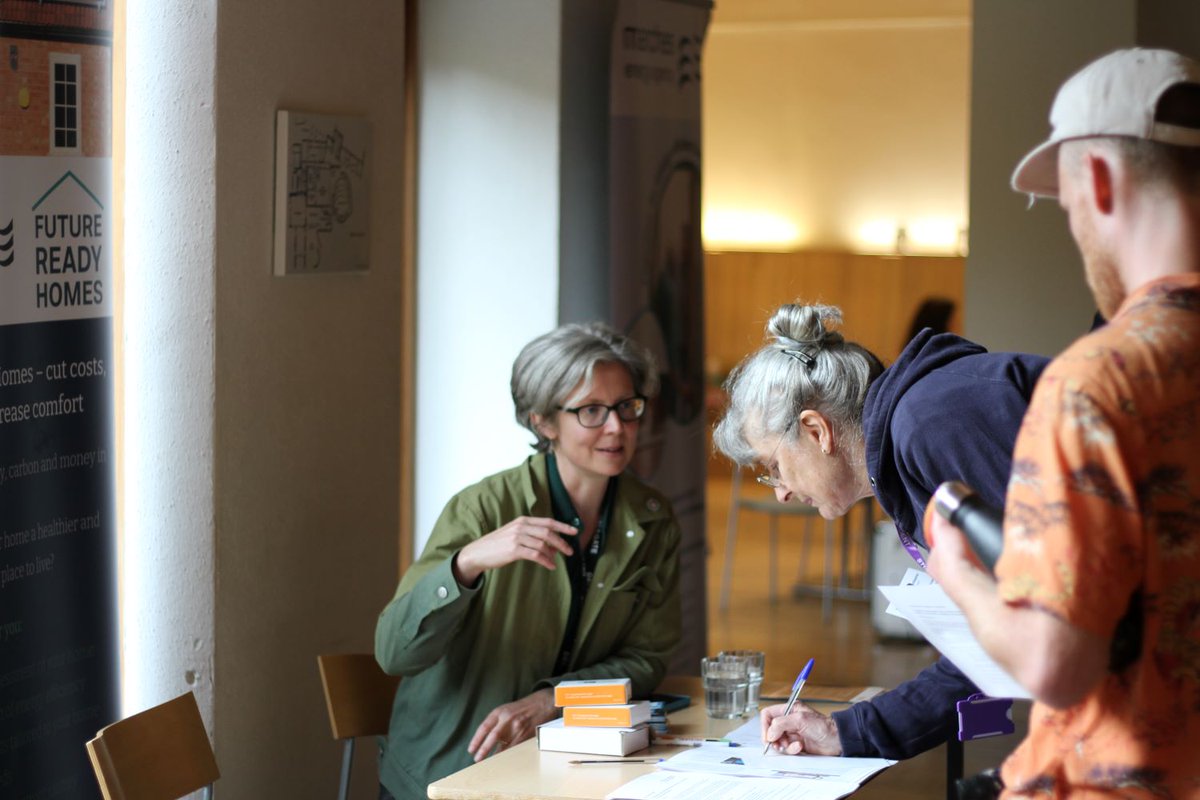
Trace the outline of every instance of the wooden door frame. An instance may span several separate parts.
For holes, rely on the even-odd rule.
[[[417,223],[419,72],[419,0],[404,0],[404,74],[403,173],[401,279],[400,363],[399,490],[398,572],[401,576],[413,560],[414,527],[415,443],[416,312],[416,245]]]

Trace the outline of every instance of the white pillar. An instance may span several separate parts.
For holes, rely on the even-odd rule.
[[[519,462],[530,453],[531,436],[515,424],[509,386],[511,364],[524,343],[557,325],[559,273],[560,47],[560,0],[528,0],[500,3],[490,0],[437,0],[420,5],[420,62],[421,96],[417,259],[418,309],[415,554],[419,555],[444,504],[455,492],[483,477]]]
[[[132,713],[193,689],[208,727],[212,730],[215,566],[214,560],[215,288],[215,68],[216,5],[202,0],[128,0],[126,178],[125,182],[124,465],[124,525],[121,563],[122,713]]]

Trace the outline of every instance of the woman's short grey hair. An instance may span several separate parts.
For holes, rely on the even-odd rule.
[[[522,350],[512,366],[511,389],[517,422],[535,434],[534,448],[542,453],[550,448],[550,441],[535,428],[531,415],[549,416],[566,403],[578,385],[590,386],[595,365],[599,363],[615,363],[624,366],[631,376],[635,393],[650,398],[658,391],[658,372],[653,357],[645,347],[601,322],[565,324],[529,342]]]
[[[842,322],[842,311],[834,306],[789,304],[778,309],[766,326],[767,343],[740,363],[723,384],[728,397],[728,408],[714,431],[714,447],[741,466],[750,466],[758,459],[746,436],[770,438],[796,435],[794,423],[803,409],[814,409],[829,418],[840,435],[861,436],[863,408],[869,386],[883,371],[881,360],[860,345],[848,341],[831,327]]]

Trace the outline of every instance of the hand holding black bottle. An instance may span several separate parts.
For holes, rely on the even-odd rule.
[[[986,569],[991,572],[1002,551],[1003,541],[1002,511],[990,506],[968,486],[958,481],[950,481],[940,484],[934,495],[935,510],[944,518],[963,531],[975,554]]]

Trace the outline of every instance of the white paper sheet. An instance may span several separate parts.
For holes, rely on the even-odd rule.
[[[936,583],[932,577],[922,570],[911,567],[908,567],[897,585],[907,586],[932,585]],[[907,619],[896,607],[894,603],[890,603],[884,611],[891,615],[896,616],[902,619]]]
[[[965,617],[940,586],[934,584],[911,586],[879,586],[880,590],[931,644],[950,660],[987,695],[1000,698],[1031,698],[1030,694],[1022,687],[989,656],[975,638]]]
[[[763,778],[741,778],[707,774],[659,771],[642,775],[606,795],[606,800],[836,800],[854,792],[858,787],[854,783],[820,782]]]
[[[660,770],[721,774],[733,777],[793,778],[820,782],[833,781],[858,785],[874,774],[896,762],[884,759],[850,758],[808,755],[784,755],[772,750],[764,755],[760,741],[756,746],[728,747],[711,747],[705,746],[688,749],[657,765]]]
[[[857,785],[881,770],[896,762],[884,759],[831,757],[808,755],[791,756],[781,754],[773,750],[764,755],[760,719],[755,716],[724,737],[740,746],[704,746],[683,751],[661,763],[658,767],[663,770],[712,773],[733,776],[773,778],[786,777],[822,781],[838,781]]]

